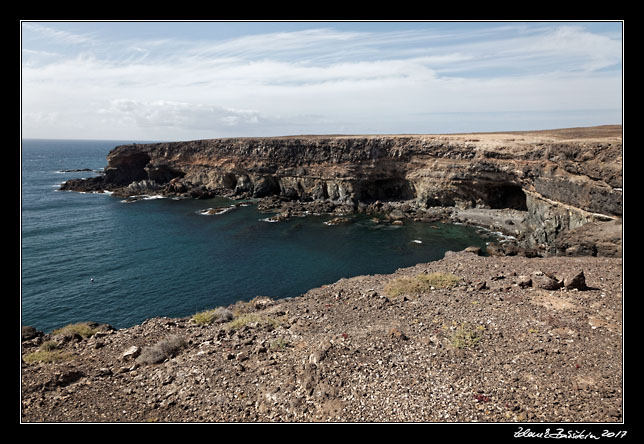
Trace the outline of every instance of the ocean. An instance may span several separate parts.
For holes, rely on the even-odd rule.
[[[129,203],[108,194],[89,194],[57,190],[67,179],[94,176],[106,166],[108,152],[115,146],[133,141],[24,139],[21,152],[21,323],[48,332],[71,323],[89,321],[107,323],[117,328],[126,328],[156,316],[178,317],[189,316],[200,311],[262,296],[277,298],[295,297],[313,288],[357,275],[395,272],[398,268],[441,259],[447,250],[458,250],[474,245],[484,247],[493,237],[474,227],[450,224],[410,222],[400,226],[373,223],[369,217],[359,217],[351,224],[330,226],[324,224],[332,216],[310,216],[273,223],[263,221],[268,215],[257,211],[254,205],[238,207],[218,215],[202,215],[201,210],[235,203],[227,199],[181,200],[154,197]],[[88,168],[93,171],[68,171]]]

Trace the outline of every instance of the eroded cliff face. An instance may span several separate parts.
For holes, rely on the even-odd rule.
[[[338,205],[358,211],[382,202],[406,201],[419,210],[440,207],[509,209],[525,211],[525,232],[521,238],[524,245],[556,253],[566,253],[554,245],[561,235],[590,223],[620,221],[622,214],[622,152],[621,125],[580,129],[496,134],[385,136],[302,136],[298,137],[219,139],[166,143],[125,145],[114,148],[108,155],[108,163],[103,176],[82,181],[68,181],[62,189],[91,191],[108,190],[121,197],[152,193],[205,199],[219,195],[262,198],[274,196],[283,201],[314,202]]]

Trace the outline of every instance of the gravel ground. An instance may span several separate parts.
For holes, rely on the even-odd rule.
[[[583,422],[618,423],[623,421],[622,258],[589,257],[485,257],[465,251],[448,253],[443,260],[401,269],[390,275],[367,275],[342,280],[288,300],[261,298],[220,309],[212,323],[200,325],[190,319],[153,318],[133,327],[119,330],[93,325],[98,332],[90,336],[23,332],[21,422],[442,422],[549,423]],[[401,278],[436,273],[451,273],[459,279],[451,288],[402,286]],[[47,346],[65,358],[52,362],[30,362],[30,354]]]

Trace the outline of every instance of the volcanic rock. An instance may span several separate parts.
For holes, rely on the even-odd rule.
[[[617,229],[622,217],[622,152],[621,125],[546,131],[493,133],[469,135],[323,136],[303,136],[264,138],[232,138],[118,146],[109,153],[103,175],[87,179],[73,179],[62,185],[60,189],[99,192],[105,190],[124,196],[150,193],[203,199],[218,196],[254,197],[270,200],[276,212],[281,213],[287,203],[298,203],[297,213],[329,211],[341,206],[343,213],[362,211],[383,212],[391,220],[415,219],[430,220],[439,208],[451,208],[472,224],[486,214],[501,211],[490,223],[490,228],[514,236],[517,242],[496,249],[497,254],[510,255],[530,250],[533,254],[621,256],[621,229]]]
[[[21,369],[21,421],[26,422],[199,422],[360,422],[501,423],[531,421],[542,423],[616,423],[623,421],[622,259],[618,258],[568,257],[479,256],[468,252],[448,252],[442,260],[397,270],[394,274],[351,277],[311,290],[299,297],[269,301],[264,297],[222,308],[233,314],[229,322],[205,324],[186,318],[152,318],[139,325],[108,332],[100,338],[104,346],[92,347],[93,337],[67,342],[52,351],[56,360],[39,357],[39,345],[23,341]],[[464,284],[448,288],[411,292],[382,301],[392,282],[435,273],[456,273]],[[585,275],[586,291],[551,290],[511,284],[521,276],[533,276],[535,268],[543,276]],[[159,359],[133,359],[138,351],[159,349]],[[166,353],[163,346],[177,343],[181,345]],[[42,345],[51,344],[51,334],[44,334]],[[492,282],[491,288],[477,286],[475,282]]]

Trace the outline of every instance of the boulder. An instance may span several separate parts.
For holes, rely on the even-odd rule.
[[[530,277],[528,276],[520,275],[522,276],[518,276],[516,283],[520,288],[532,287],[532,281]]]
[[[586,285],[584,271],[578,271],[572,272],[565,276],[563,280],[563,286],[567,289],[571,289],[584,290],[588,288]]]
[[[545,273],[541,271],[537,271],[532,274],[531,278],[533,286],[543,289],[548,290],[555,290],[561,288],[563,285],[563,283],[553,276]]]
[[[475,282],[473,285],[474,290],[479,291],[487,289],[489,289],[489,288],[486,281],[477,281],[479,282]]]
[[[125,189],[126,193],[133,195],[140,194],[145,194],[158,191],[160,187],[158,183],[152,180],[142,180],[142,181],[130,183]]]
[[[468,247],[463,251],[475,254],[480,256],[481,254],[482,256],[482,249],[479,247],[475,246],[472,246]]]
[[[121,357],[122,357],[123,360],[128,360],[137,358],[140,355],[141,351],[140,347],[133,345],[124,351]]]
[[[250,302],[256,310],[263,310],[270,306],[274,304],[274,302],[271,298],[263,296],[257,296],[257,297],[250,301]]]
[[[399,209],[393,209],[387,216],[388,219],[395,221],[402,220],[406,217],[403,211]]]
[[[487,253],[491,256],[515,256],[520,253],[520,249],[515,241],[509,241],[507,242],[492,242],[487,245]]]
[[[44,335],[44,333],[31,326],[22,326],[22,333],[21,331],[22,341],[24,341],[31,340]]]

